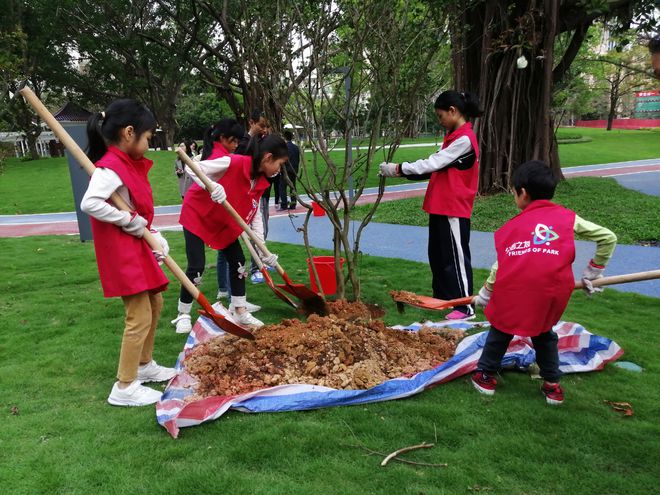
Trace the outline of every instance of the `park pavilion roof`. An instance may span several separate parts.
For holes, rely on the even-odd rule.
[[[57,121],[82,122],[86,122],[92,113],[85,109],[76,103],[72,102],[68,102],[59,110],[53,115]]]

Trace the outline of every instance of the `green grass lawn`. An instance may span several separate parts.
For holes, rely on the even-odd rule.
[[[650,130],[615,130],[607,131],[603,129],[581,128],[561,128],[558,134],[559,138],[563,134],[572,135],[579,134],[592,140],[587,143],[567,144],[559,146],[560,161],[563,167],[637,160],[655,158],[660,158],[660,129]]]
[[[65,236],[0,240],[0,307],[4,320],[0,330],[1,374],[0,485],[11,494],[124,494],[221,493],[244,494],[468,494],[479,492],[498,494],[654,494],[659,477],[660,435],[660,365],[657,358],[660,337],[657,329],[658,299],[609,290],[593,299],[575,292],[564,318],[581,323],[593,332],[616,340],[626,351],[625,358],[646,368],[639,374],[608,366],[601,372],[565,376],[566,403],[559,408],[546,406],[538,390],[539,384],[522,373],[504,372],[496,397],[487,399],[475,392],[464,377],[411,398],[375,404],[310,411],[252,415],[232,412],[216,421],[184,430],[175,441],[156,422],[153,408],[114,408],[104,403],[115,377],[124,308],[118,299],[102,299],[92,245]],[[385,306],[387,324],[407,323],[424,318],[440,319],[440,314],[411,309],[399,316],[386,292],[400,288],[428,294],[431,273],[425,264],[363,256],[361,273],[365,300]],[[169,321],[176,313],[177,283],[165,295],[166,302],[156,343],[155,358],[162,364],[173,365],[187,337],[175,334]],[[449,463],[447,468],[425,468],[394,463],[382,469],[379,457],[368,456],[357,444],[385,453],[425,441],[437,444],[434,448],[408,454],[409,459],[432,463]],[[290,308],[272,296],[264,286],[248,286],[248,299],[265,307],[257,316],[270,323],[294,316]],[[300,247],[272,244],[294,281],[307,282],[304,250]],[[606,400],[631,402],[636,414],[626,419],[602,402]],[[182,263],[184,250],[181,232],[167,232],[173,256]],[[202,288],[209,296],[215,292],[214,270],[209,271]],[[485,279],[486,271],[476,270],[476,283]]]
[[[0,171],[0,214],[46,213],[64,211],[73,211],[74,207],[67,161],[63,158],[44,159],[30,162],[9,158]],[[605,131],[601,129],[559,129],[559,136],[580,134],[590,138],[591,142],[559,145],[562,166],[570,166],[660,157],[660,133],[655,131]],[[160,151],[147,154],[155,163],[150,175],[156,205],[171,205],[180,203],[176,178],[173,172],[174,152]],[[411,161],[428,156],[435,150],[434,138],[423,138],[415,141],[430,145],[417,148],[400,148],[393,159],[398,162]],[[373,166],[367,181],[367,187],[378,185],[377,167]],[[343,163],[345,152],[333,151],[330,156],[338,163]],[[386,159],[383,151],[378,151],[373,160],[377,164]],[[306,152],[305,157],[311,170],[312,154]],[[395,179],[387,183],[407,182],[405,179]],[[365,151],[354,151],[355,159]]]
[[[613,179],[609,178],[577,177],[560,183],[552,200],[573,210],[583,218],[609,228],[618,236],[618,242],[624,244],[635,244],[640,242],[660,239],[660,222],[656,219],[660,208],[660,197],[652,196],[624,188]],[[471,224],[471,230],[493,232],[518,213],[511,194],[503,193],[490,196],[478,196],[475,201]],[[422,210],[423,197],[419,197],[381,203],[371,221],[387,223],[424,226],[428,225],[428,214]],[[368,206],[358,206],[353,213],[354,218],[362,218],[368,210]]]

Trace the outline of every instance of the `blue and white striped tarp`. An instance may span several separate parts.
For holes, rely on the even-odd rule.
[[[410,396],[473,371],[480,356],[487,336],[487,331],[468,336],[460,342],[453,357],[444,363],[411,376],[392,379],[366,390],[339,390],[315,385],[293,384],[272,387],[234,396],[217,396],[191,401],[195,379],[186,373],[181,364],[185,356],[197,345],[224,333],[210,320],[201,316],[196,323],[175,366],[181,373],[171,380],[156,408],[158,421],[173,437],[177,438],[180,428],[195,425],[218,418],[230,409],[246,412],[271,412],[290,411],[359,404],[397,399]],[[565,373],[585,372],[602,369],[605,364],[616,359],[623,354],[623,350],[612,340],[589,333],[585,328],[576,323],[560,322],[553,328],[559,337],[560,368]],[[529,338],[514,337],[503,360],[503,367],[526,368],[535,361],[535,354]],[[425,323],[423,325],[467,330],[487,326],[482,322],[446,322]],[[405,327],[394,327],[402,330],[417,331],[422,325],[418,322]]]

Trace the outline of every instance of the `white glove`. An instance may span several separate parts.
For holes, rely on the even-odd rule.
[[[582,282],[584,286],[583,289],[587,295],[591,295],[597,292],[602,292],[604,288],[598,287],[593,287],[591,281],[602,278],[605,267],[597,265],[591,260],[587,266],[582,273],[581,278]]]
[[[400,176],[399,170],[399,165],[395,163],[390,163],[384,162],[379,165],[379,175],[385,177],[396,177]]]
[[[224,187],[221,185],[216,183],[214,188],[212,192],[211,193],[211,199],[215,202],[219,204],[224,203],[222,202],[226,201],[227,197]]]
[[[162,264],[169,253],[170,248],[168,242],[159,232],[155,230],[151,230],[152,235],[154,236],[161,246],[161,250],[151,250],[154,256],[159,264]]]
[[[267,266],[272,267],[276,267],[278,260],[278,255],[272,253],[268,256],[265,256],[261,258],[262,263]]]
[[[484,285],[480,290],[477,296],[473,298],[473,302],[476,306],[484,308],[488,305],[490,298],[493,292]]]
[[[147,220],[142,217],[135,212],[132,215],[127,223],[121,227],[123,231],[129,234],[139,238],[143,236],[145,228],[147,225]],[[132,214],[126,212],[130,215]]]

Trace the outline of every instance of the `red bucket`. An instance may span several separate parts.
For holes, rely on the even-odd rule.
[[[313,263],[316,268],[323,292],[326,295],[334,295],[337,290],[335,264],[335,258],[332,256],[316,256],[312,258]],[[309,258],[307,260],[311,285],[311,289],[315,292],[319,292],[313,273],[312,264]],[[342,268],[345,261],[345,258],[340,258],[340,268]]]
[[[313,216],[325,216],[325,210],[316,202],[312,201]]]

